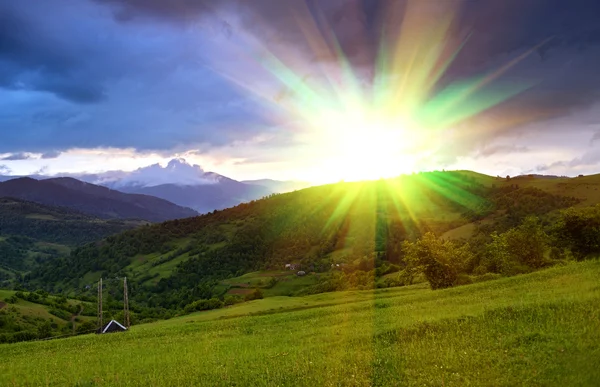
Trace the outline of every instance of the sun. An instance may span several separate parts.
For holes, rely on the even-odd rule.
[[[359,107],[350,111],[327,111],[322,114],[314,130],[313,147],[323,149],[326,154],[323,162],[315,172],[321,180],[341,180],[350,181],[369,180],[394,177],[414,171],[425,143],[429,149],[432,145],[426,141],[422,132],[405,117],[399,117],[369,110],[364,107]]]
[[[498,133],[510,126],[526,123],[541,116],[544,112],[519,112],[502,117],[485,115],[488,111],[534,86],[535,82],[502,82],[500,78],[516,64],[545,44],[546,39],[498,67],[486,67],[473,76],[463,77],[451,71],[455,60],[469,43],[470,34],[465,34],[457,23],[460,18],[460,8],[455,1],[439,1],[433,11],[421,0],[410,0],[406,2],[385,1],[380,36],[373,36],[373,31],[365,31],[366,42],[370,42],[367,50],[345,50],[334,27],[327,24],[327,19],[304,7],[294,11],[300,37],[307,38],[298,45],[273,44],[266,46],[249,37],[240,44],[239,56],[245,69],[240,73],[217,70],[257,102],[268,126],[285,132],[285,152],[278,145],[275,151],[282,156],[297,178],[315,183],[324,183],[342,180],[368,180],[398,176],[405,173],[448,167],[450,147],[485,137],[483,132]],[[299,50],[297,46],[304,46],[308,53]]]

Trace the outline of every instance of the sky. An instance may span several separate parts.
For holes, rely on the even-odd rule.
[[[51,174],[131,170],[181,157],[204,168],[239,180],[266,178],[322,183],[344,179],[372,179],[423,170],[468,169],[493,175],[535,173],[573,176],[600,172],[600,25],[600,3],[595,0],[223,0],[36,0],[24,1],[0,0],[0,174]]]

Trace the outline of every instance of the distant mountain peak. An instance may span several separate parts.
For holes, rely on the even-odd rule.
[[[192,164],[181,158],[174,158],[169,161],[165,167],[158,163],[143,167],[128,173],[124,176],[114,182],[114,187],[117,188],[128,186],[150,187],[168,184],[173,184],[182,186],[191,185],[207,185],[219,183],[220,175],[205,171],[200,165]]]
[[[203,169],[198,165],[193,165],[189,163],[183,158],[174,158],[169,161],[167,165],[167,169],[174,169],[180,167],[187,167],[191,166],[192,167],[196,167],[201,170]]]

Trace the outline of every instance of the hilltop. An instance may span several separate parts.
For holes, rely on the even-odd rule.
[[[467,227],[475,229],[481,240],[474,245],[484,248],[492,231],[503,232],[517,226],[529,215],[547,217],[561,209],[597,203],[596,188],[600,183],[599,176],[572,179],[498,178],[467,171],[424,173],[370,182],[342,183],[309,188],[291,193],[279,194],[194,218],[183,219],[142,227],[76,249],[70,256],[42,266],[31,274],[31,286],[43,286],[46,290],[67,289],[73,294],[79,294],[100,277],[125,276],[131,279],[135,300],[145,305],[180,308],[195,300],[215,296],[222,297],[231,285],[221,281],[258,270],[282,270],[286,264],[295,264],[308,273],[328,273],[333,265],[342,265],[367,272],[376,268],[374,275],[382,280],[387,273],[397,272],[406,264],[402,247],[404,241],[414,241],[429,232],[440,235]],[[305,285],[315,285],[315,281],[307,281]]]

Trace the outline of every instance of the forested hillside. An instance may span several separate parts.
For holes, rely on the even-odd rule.
[[[528,215],[542,215],[579,203],[579,199],[552,194],[534,187],[521,187],[516,183],[471,172],[431,172],[372,182],[343,183],[311,188],[296,192],[277,195],[197,217],[150,225],[83,246],[51,265],[43,265],[26,279],[30,286],[42,286],[51,291],[70,289],[75,295],[100,277],[128,276],[131,280],[135,300],[151,306],[182,307],[195,300],[214,296],[220,280],[254,270],[282,268],[286,263],[296,263],[305,270],[313,272],[328,272],[333,264],[351,264],[364,260],[363,269],[386,266],[375,274],[398,270],[404,264],[403,242],[416,240],[428,232],[438,235],[467,224],[491,224],[500,231],[516,226]]]
[[[40,204],[11,198],[0,198],[0,283],[23,273],[40,264],[47,262],[51,267],[52,259],[69,254],[70,248],[106,237],[138,226],[142,223],[119,220],[103,220],[65,208],[45,206]]]

